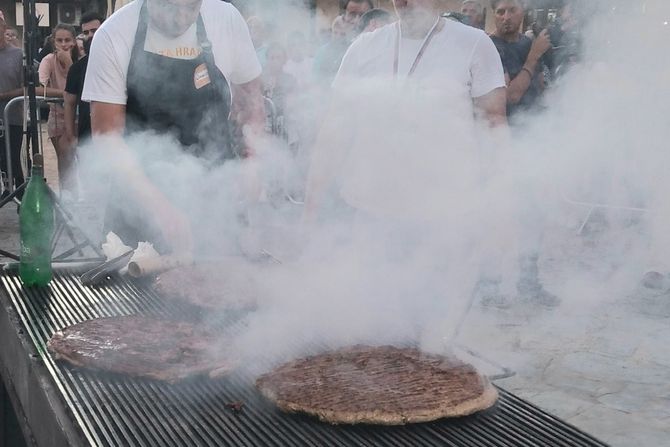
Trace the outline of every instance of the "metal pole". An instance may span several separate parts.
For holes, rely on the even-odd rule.
[[[36,42],[38,34],[38,27],[35,0],[23,0],[24,26],[24,84],[27,89],[29,116],[29,121],[27,129],[28,140],[31,144],[32,154],[38,153],[39,147],[37,124],[36,80],[37,76],[34,62],[37,54]],[[31,168],[31,157],[29,157],[28,167]]]

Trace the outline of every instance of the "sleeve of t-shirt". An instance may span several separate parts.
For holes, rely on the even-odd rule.
[[[231,32],[233,37],[231,45],[234,63],[231,71],[229,77],[230,82],[234,84],[241,84],[249,82],[261,75],[262,70],[255,49],[253,45],[247,25],[240,13],[236,8],[232,8],[231,27]]]
[[[111,38],[104,28],[97,31],[92,43],[82,95],[82,100],[89,102],[94,101],[116,104],[126,104],[127,99],[126,84],[126,74],[129,61],[125,61],[125,68],[119,59]]]
[[[79,68],[79,64],[75,64],[71,66],[68,72],[66,80],[65,92],[75,95],[78,95],[77,83]]]
[[[50,77],[51,71],[51,60],[54,54],[50,53],[42,59],[39,65],[38,71],[39,79],[40,84],[44,85],[48,85]]]
[[[471,96],[474,98],[480,97],[498,88],[506,86],[503,68],[500,56],[492,40],[487,35],[483,34],[474,47],[471,62],[471,73],[472,77],[471,92]]]

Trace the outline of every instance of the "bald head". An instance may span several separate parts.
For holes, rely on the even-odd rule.
[[[472,26],[478,28],[483,28],[483,16],[484,10],[482,5],[479,1],[475,0],[465,0],[462,4],[461,9],[461,13],[467,17],[468,17],[468,23]]]

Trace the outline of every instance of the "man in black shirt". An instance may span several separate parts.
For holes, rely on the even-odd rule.
[[[501,57],[507,84],[507,113],[510,117],[520,110],[527,110],[536,106],[544,87],[543,66],[542,57],[552,46],[548,31],[544,30],[533,40],[520,33],[520,29],[524,16],[523,0],[492,0],[496,29],[491,37]],[[510,124],[515,124],[513,119]]]
[[[520,33],[524,15],[524,0],[492,0],[491,5],[493,9],[496,29],[491,37],[501,57],[507,88],[507,113],[511,127],[518,123],[515,114],[537,107],[544,87],[543,56],[552,46],[548,31],[544,30],[533,40]],[[522,224],[522,231],[519,261],[519,277],[517,283],[517,291],[521,300],[530,303],[553,307],[561,303],[558,297],[545,290],[540,280],[538,264],[544,224],[543,217],[533,205],[532,201],[541,199],[534,197],[525,211],[526,215]],[[505,306],[510,303],[495,300],[492,304]]]
[[[89,103],[82,101],[81,98],[88,61],[88,56],[93,36],[102,23],[103,19],[99,13],[95,12],[90,12],[83,15],[81,21],[82,34],[84,34],[85,39],[84,44],[86,55],[73,64],[68,73],[64,95],[65,123],[65,134],[67,146],[71,148],[71,152],[74,157],[75,144],[89,138],[91,134],[90,107]],[[78,110],[78,120],[77,130],[75,133],[75,119],[77,115]]]

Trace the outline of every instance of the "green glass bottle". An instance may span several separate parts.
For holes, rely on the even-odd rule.
[[[33,162],[30,179],[22,199],[19,214],[20,237],[21,251],[19,269],[19,276],[25,286],[46,286],[52,278],[51,255],[51,243],[54,230],[54,207],[53,200],[44,178],[43,157],[38,154],[33,157]]]

